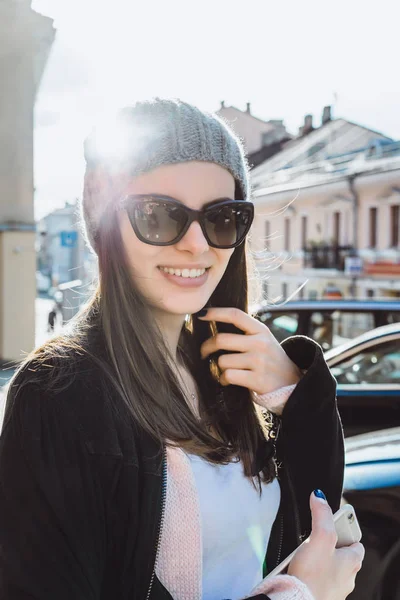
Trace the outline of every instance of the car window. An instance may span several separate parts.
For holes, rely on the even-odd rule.
[[[271,312],[265,312],[260,315],[260,320],[265,323],[279,342],[281,342],[288,337],[296,334],[298,323],[298,314],[294,312],[283,313]]]
[[[387,312],[387,322],[388,324],[400,322],[400,309],[399,312]]]
[[[338,383],[347,384],[400,384],[400,340],[396,340],[380,344],[358,353],[331,368],[331,372],[336,379]]]
[[[311,315],[309,336],[319,343],[324,350],[334,347],[353,339],[357,336],[374,328],[374,318],[372,312],[346,312],[338,310],[333,312],[320,312],[316,311]]]

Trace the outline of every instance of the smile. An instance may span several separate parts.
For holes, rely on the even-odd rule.
[[[198,288],[205,284],[209,275],[210,268],[188,269],[182,269],[163,266],[164,267],[158,267],[160,274],[172,284],[181,288]]]
[[[204,268],[200,269],[176,269],[169,267],[157,267],[162,271],[170,275],[174,275],[179,277],[188,278],[195,278],[200,277],[205,274],[208,269]]]

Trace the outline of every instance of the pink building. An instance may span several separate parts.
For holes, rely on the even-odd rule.
[[[281,142],[283,140],[289,140],[292,136],[288,133],[282,119],[278,119],[266,121],[260,119],[254,116],[251,112],[251,104],[247,103],[246,111],[242,111],[236,107],[230,106],[225,106],[225,102],[221,102],[221,107],[216,113],[230,124],[236,133],[244,142],[249,156],[256,153],[266,146]]]
[[[267,249],[269,258],[266,285],[270,299],[279,296],[289,297],[307,280],[306,286],[299,293],[300,297],[323,297],[324,293],[333,284],[343,296],[374,297],[400,297],[400,144],[381,134],[343,119],[326,121],[323,126],[287,144],[283,150],[252,171],[253,198],[256,206],[256,215],[252,239],[254,250]]]

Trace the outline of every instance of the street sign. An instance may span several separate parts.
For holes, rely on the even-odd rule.
[[[61,245],[63,247],[73,248],[77,245],[78,235],[76,231],[61,231],[60,233]]]
[[[356,276],[362,274],[363,270],[363,262],[362,258],[358,257],[345,257],[345,272],[347,275]]]

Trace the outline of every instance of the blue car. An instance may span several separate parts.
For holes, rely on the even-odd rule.
[[[354,505],[363,534],[363,541],[366,551],[363,567],[357,577],[355,590],[348,598],[352,600],[400,600],[400,427],[350,437],[346,439],[346,465],[344,487],[344,501]]]

